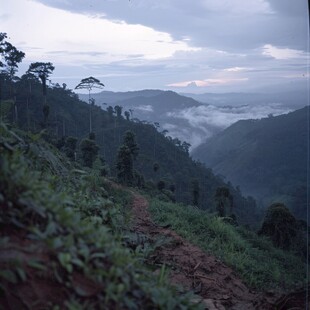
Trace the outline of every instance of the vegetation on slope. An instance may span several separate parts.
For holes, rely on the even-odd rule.
[[[206,251],[215,255],[225,263],[234,268],[244,279],[251,287],[262,289],[270,288],[283,289],[291,289],[306,282],[306,264],[302,259],[295,256],[293,252],[287,252],[274,247],[268,239],[259,236],[255,233],[240,227],[236,227],[225,222],[225,218],[218,217],[200,210],[194,207],[178,204],[174,204],[152,199],[150,207],[150,211],[156,223],[163,226],[169,226],[183,237],[197,245]]]
[[[306,220],[307,198],[307,167],[309,136],[309,107],[304,108],[284,115],[257,120],[246,120],[237,122],[222,132],[209,139],[206,143],[195,150],[192,156],[199,159],[216,172],[224,175],[235,184],[239,184],[243,191],[260,199],[265,207],[274,202],[281,202],[286,204],[298,218]]]
[[[37,136],[14,132],[1,123],[0,146],[0,224],[1,270],[0,274],[1,284],[1,304],[7,309],[35,309],[44,307],[74,309],[168,309],[182,309],[190,307],[186,297],[177,297],[166,284],[141,265],[141,253],[125,247],[124,230],[128,221],[125,203],[129,199],[128,195],[117,194],[95,170],[80,170],[78,166],[73,165],[55,149],[49,146]]]
[[[215,208],[214,196],[217,188],[225,186],[229,188],[230,192],[234,197],[235,213],[241,223],[254,225],[259,217],[259,212],[256,207],[255,202],[251,197],[244,198],[239,190],[235,188],[230,184],[226,184],[220,177],[216,176],[202,164],[191,159],[188,152],[188,144],[177,139],[173,139],[164,132],[159,133],[157,124],[151,124],[141,121],[123,117],[124,112],[120,106],[116,110],[108,106],[106,111],[94,104],[89,105],[80,101],[75,93],[63,86],[57,84],[48,88],[47,99],[49,107],[48,116],[46,122],[42,110],[42,102],[41,85],[38,80],[25,75],[14,84],[16,91],[16,106],[19,118],[15,119],[13,106],[9,111],[8,120],[16,124],[23,129],[38,132],[44,127],[48,134],[48,141],[60,147],[68,137],[77,138],[77,159],[81,158],[80,148],[82,140],[89,137],[90,117],[92,121],[93,138],[100,148],[99,152],[109,166],[110,176],[116,177],[117,173],[116,168],[117,154],[122,142],[125,132],[129,130],[135,134],[137,143],[140,149],[138,157],[134,164],[134,170],[143,176],[146,186],[155,187],[160,180],[165,182],[166,189],[173,188],[176,201],[187,203],[192,203],[192,180],[198,180],[200,190],[198,204],[202,208]],[[5,88],[3,92],[3,98],[10,98],[9,91]],[[153,166],[159,163],[159,168],[155,171]],[[31,92],[28,86],[31,85]]]

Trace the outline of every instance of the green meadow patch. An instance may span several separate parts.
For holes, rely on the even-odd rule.
[[[291,289],[306,282],[306,265],[299,257],[274,247],[270,241],[242,227],[236,227],[224,222],[223,219],[201,210],[194,207],[160,201],[152,199],[150,205],[150,211],[155,222],[161,225],[171,225],[171,229],[175,230],[179,234],[186,239],[197,245],[207,252],[214,255],[222,261],[233,268],[251,287],[259,289]]]

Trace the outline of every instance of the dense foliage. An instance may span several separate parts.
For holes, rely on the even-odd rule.
[[[270,237],[275,245],[284,249],[288,249],[291,248],[297,233],[297,222],[293,215],[290,212],[286,206],[280,203],[275,203],[270,206],[267,210],[265,218],[262,227],[259,232],[259,234],[264,235]]]
[[[143,256],[138,247],[133,251],[126,247],[125,228],[128,221],[128,214],[124,205],[129,203],[127,193],[117,193],[98,172],[78,169],[54,148],[49,146],[37,136],[26,135],[21,132],[15,133],[1,123],[0,132],[0,217],[1,229],[0,236],[1,266],[0,277],[0,303],[7,309],[33,309],[33,307],[60,309],[181,309],[195,307],[188,304],[187,297],[176,297],[165,283],[161,274],[159,279],[141,265]],[[31,296],[27,292],[27,287],[31,288]]]

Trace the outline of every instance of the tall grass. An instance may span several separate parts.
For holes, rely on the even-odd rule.
[[[250,286],[257,289],[291,289],[302,284],[306,281],[306,265],[301,259],[288,252],[286,252],[274,247],[270,241],[242,227],[235,227],[226,223],[220,218],[193,207],[178,204],[168,203],[156,200],[151,200],[150,207],[150,211],[155,222],[161,225],[171,225],[171,228],[188,240],[197,245],[207,252],[214,255],[222,261],[233,268],[245,281]]]

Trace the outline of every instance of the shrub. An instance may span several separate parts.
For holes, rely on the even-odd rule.
[[[99,148],[97,144],[92,140],[88,139],[83,139],[80,144],[80,147],[82,155],[82,162],[84,166],[89,167],[91,168],[98,154]]]
[[[283,249],[290,249],[292,245],[293,240],[296,235],[297,223],[295,217],[291,214],[289,210],[284,204],[280,203],[273,203],[268,209],[262,226],[259,232],[260,235],[264,235],[269,237],[273,241],[274,245]]]
[[[157,184],[157,189],[161,191],[164,189],[165,189],[166,184],[165,183],[163,180],[160,180]]]

